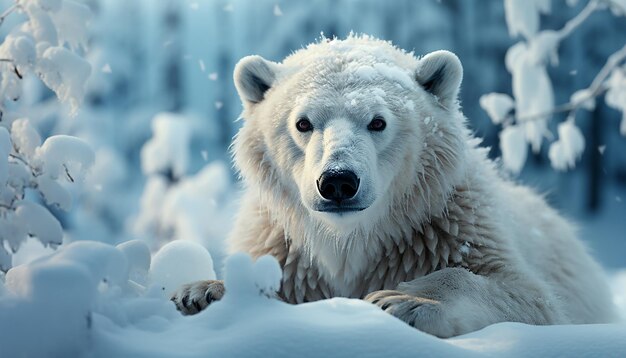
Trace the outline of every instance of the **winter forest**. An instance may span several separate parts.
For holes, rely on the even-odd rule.
[[[462,356],[493,357],[626,356],[626,0],[340,0],[0,0],[0,357],[175,357]],[[474,333],[443,339],[418,331],[363,300],[342,297],[295,305],[268,298],[259,292],[276,292],[281,284],[281,267],[267,256],[255,261],[243,254],[227,256],[226,243],[242,198],[242,183],[232,163],[231,143],[242,124],[242,103],[232,80],[236,63],[246,55],[259,55],[276,62],[311,43],[366,33],[419,56],[442,49],[456,53],[464,68],[459,100],[468,125],[504,177],[537,190],[555,210],[578,225],[578,234],[605,271],[620,315],[612,324],[537,326],[511,322],[496,323]],[[225,280],[226,296],[197,315],[181,316],[169,296],[183,284],[208,279]]]

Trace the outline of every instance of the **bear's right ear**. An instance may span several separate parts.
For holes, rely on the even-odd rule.
[[[258,103],[262,101],[267,90],[269,90],[275,82],[279,64],[266,60],[258,55],[244,57],[240,60],[235,67],[234,74],[234,82],[239,95],[244,105]]]

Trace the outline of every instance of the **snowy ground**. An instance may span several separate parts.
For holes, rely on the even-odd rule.
[[[84,356],[89,357],[137,357],[276,356],[293,357],[343,356],[375,357],[382,356],[440,356],[587,357],[618,357],[626,353],[626,323],[577,326],[551,326],[537,327],[514,323],[496,324],[477,332],[452,339],[442,340],[418,331],[363,301],[339,298],[300,305],[290,305],[262,296],[259,291],[267,292],[279,286],[280,270],[275,260],[266,256],[254,263],[243,253],[227,260],[225,275],[227,294],[223,299],[196,316],[181,317],[164,293],[173,285],[186,281],[199,269],[212,274],[210,255],[197,254],[198,246],[194,243],[166,245],[152,262],[146,245],[137,240],[116,247],[96,242],[79,242],[68,245],[51,255],[11,270],[0,288],[0,357]],[[626,315],[626,270],[615,276],[616,301]]]

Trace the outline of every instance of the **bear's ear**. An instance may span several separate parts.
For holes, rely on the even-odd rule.
[[[440,50],[428,54],[419,60],[415,75],[418,83],[427,91],[435,95],[444,106],[448,107],[456,102],[463,74],[462,64],[456,55],[448,51]]]
[[[244,104],[254,104],[260,102],[264,99],[265,92],[271,88],[276,78],[278,68],[278,64],[266,60],[260,56],[255,55],[245,57],[240,60],[235,67],[234,74],[234,79],[235,85],[241,99]]]

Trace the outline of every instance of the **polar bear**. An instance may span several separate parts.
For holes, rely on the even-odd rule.
[[[284,277],[278,297],[286,302],[301,303],[339,296],[365,299],[417,329],[444,338],[474,331],[496,322],[512,321],[538,325],[610,322],[614,316],[610,292],[598,264],[587,253],[572,224],[547,205],[543,197],[504,178],[467,127],[457,99],[463,72],[459,59],[448,51],[437,51],[418,58],[383,41],[362,34],[344,39],[324,39],[290,55],[280,64],[255,56],[244,57],[236,66],[233,79],[244,106],[244,123],[234,141],[234,159],[245,186],[243,201],[229,243],[232,251],[244,251],[255,257],[272,254],[283,267]],[[183,314],[194,314],[222,296],[224,291],[221,281],[201,281],[184,286],[171,297]]]

